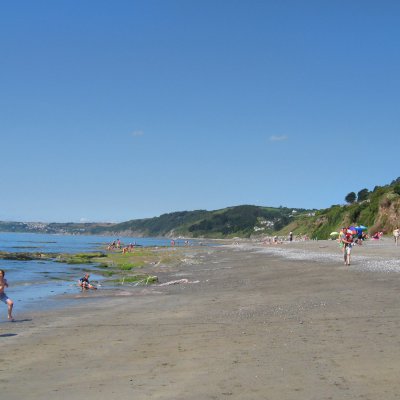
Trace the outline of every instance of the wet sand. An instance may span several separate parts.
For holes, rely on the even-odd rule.
[[[199,399],[294,399],[298,400],[347,399],[400,399],[400,267],[398,263],[400,249],[387,240],[355,248],[351,268],[343,266],[340,250],[333,241],[306,242],[269,246],[243,241],[231,247],[177,249],[182,255],[180,264],[174,267],[158,266],[148,271],[159,276],[161,282],[184,279],[194,283],[138,288],[126,286],[117,290],[99,290],[77,295],[70,307],[55,311],[16,313],[17,323],[0,323],[0,394],[6,399],[167,399],[176,400]],[[2,322],[7,312],[1,304]]]

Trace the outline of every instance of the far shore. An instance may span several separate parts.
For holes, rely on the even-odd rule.
[[[400,265],[399,261],[400,249],[389,238],[376,242],[368,241],[354,248],[351,267],[345,267],[336,241],[306,241],[269,245],[253,240],[234,240],[218,241],[222,246],[210,247],[192,246],[175,248],[176,261],[154,264],[145,268],[145,273],[160,276],[157,284],[141,287],[126,285],[107,290],[77,292],[71,296],[67,307],[55,310],[15,312],[16,323],[0,322],[1,370],[1,394],[7,399],[129,399],[190,400],[225,399],[250,400],[257,399],[282,400],[397,399],[400,392],[400,345],[398,332],[400,328]],[[6,309],[1,302],[0,312],[6,315]]]

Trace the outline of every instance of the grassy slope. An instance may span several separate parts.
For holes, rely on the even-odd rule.
[[[312,238],[327,239],[330,233],[339,229],[344,226],[353,225],[363,225],[369,227],[369,233],[374,233],[379,230],[385,233],[390,234],[395,227],[400,225],[400,198],[398,185],[394,184],[381,187],[376,187],[373,192],[370,192],[367,200],[361,202],[348,205],[336,205],[326,209],[318,211],[314,217],[310,217],[300,216],[287,226],[280,230],[280,234],[287,234],[290,230],[297,234],[307,234]]]
[[[148,219],[130,221],[115,225],[110,228],[102,227],[91,230],[91,233],[122,232],[131,232],[132,234],[144,236],[170,236],[203,237],[218,238],[239,236],[244,237],[248,237],[255,233],[254,227],[257,226],[261,228],[263,233],[270,233],[274,232],[273,225],[277,230],[286,225],[293,217],[292,208],[283,208],[263,207],[248,205],[229,207],[221,210],[209,211],[202,210],[187,212],[178,212],[162,215],[159,217]],[[303,212],[307,210],[297,209],[296,212]]]

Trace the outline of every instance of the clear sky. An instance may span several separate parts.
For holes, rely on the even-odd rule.
[[[342,203],[347,193],[386,184],[399,176],[400,122],[400,2],[396,0],[291,1],[245,0],[35,0],[3,1],[0,6],[0,220],[60,222],[75,221],[120,221],[157,216],[167,212],[201,209],[213,210],[240,204],[310,208],[323,208]]]

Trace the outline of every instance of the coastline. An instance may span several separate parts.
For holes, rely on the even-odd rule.
[[[155,399],[218,399],[227,397],[233,399],[343,399],[376,398],[395,399],[400,392],[398,331],[400,327],[399,278],[395,256],[400,250],[387,242],[356,247],[353,253],[353,265],[349,268],[342,265],[341,254],[335,243],[328,241],[287,243],[268,247],[254,241],[242,241],[236,245],[228,244],[212,248],[179,248],[182,262],[173,266],[154,266],[151,272],[162,276],[160,283],[187,278],[188,283],[163,286],[128,287],[67,296],[70,307],[45,311],[16,313],[17,323],[0,323],[0,343],[2,354],[1,391],[9,399],[30,398],[77,399],[84,398]]]

